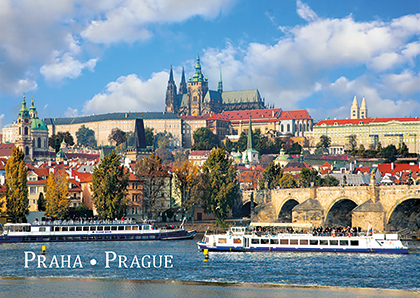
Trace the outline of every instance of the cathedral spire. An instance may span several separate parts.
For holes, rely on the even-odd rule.
[[[201,82],[205,81],[204,78],[204,77],[201,71],[201,67],[199,54],[197,52],[197,57],[195,69],[195,73],[192,79],[193,82]]]
[[[187,92],[187,87],[186,83],[185,76],[184,68],[182,68],[182,72],[181,81],[179,89],[179,94],[186,94]]]
[[[222,80],[222,76],[221,67],[220,69],[219,79],[218,86],[218,91],[219,93],[223,93],[223,87]]]
[[[351,108],[351,119],[359,119],[359,107],[356,96],[354,96],[353,102]]]
[[[173,75],[173,71],[172,66],[171,64],[170,74],[169,78],[168,83],[174,83]]]
[[[252,150],[253,148],[253,136],[251,120],[251,115],[249,118],[249,126],[247,138],[247,148],[248,150]]]

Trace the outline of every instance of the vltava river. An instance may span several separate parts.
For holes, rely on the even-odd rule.
[[[0,288],[7,289],[12,294],[31,283],[35,286],[40,285],[51,285],[51,281],[45,284],[45,278],[82,280],[97,283],[103,280],[150,281],[149,287],[160,287],[169,283],[213,282],[220,291],[226,284],[244,284],[302,286],[316,287],[320,286],[407,290],[420,293],[420,250],[417,248],[407,255],[357,254],[325,253],[210,253],[209,261],[204,261],[203,253],[197,250],[195,240],[182,241],[109,242],[83,243],[47,243],[46,260],[40,257],[42,244],[0,244],[0,261],[1,275]]]

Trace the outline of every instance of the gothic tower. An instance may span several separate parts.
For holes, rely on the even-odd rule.
[[[173,72],[172,67],[171,65],[170,76],[168,81],[167,92],[166,90],[165,110],[167,112],[172,112],[176,114],[178,111],[179,107],[177,99],[177,88],[173,78]]]
[[[368,112],[366,103],[365,98],[364,96],[362,102],[360,109],[360,113],[359,117],[362,119],[368,118]]]
[[[182,94],[187,94],[187,87],[185,77],[184,68],[182,68],[182,73],[180,86],[179,91],[180,96]]]
[[[203,75],[201,71],[201,67],[199,55],[197,55],[197,59],[195,69],[195,73],[192,79],[190,78],[188,82],[188,93],[189,105],[190,109],[189,111],[189,115],[202,115],[204,107],[204,98],[208,91],[208,80]]]
[[[353,102],[351,108],[351,118],[349,119],[359,119],[359,115],[360,111],[359,112],[359,107],[356,96],[354,96]]]
[[[218,86],[218,91],[221,95],[223,93],[223,89],[222,78],[221,68],[220,71]]]
[[[31,121],[30,117],[29,112],[26,106],[25,95],[23,98],[21,110],[20,109],[17,121],[18,131],[18,136],[16,144],[17,148],[18,147],[22,150],[25,155],[24,161],[29,164],[32,160],[32,156],[33,150],[32,152],[31,127]]]

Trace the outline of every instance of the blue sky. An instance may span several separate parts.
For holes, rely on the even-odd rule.
[[[266,102],[282,109],[307,109],[315,120],[349,117],[349,111],[354,95],[360,100],[365,95],[369,117],[420,116],[420,2],[416,0],[393,1],[387,0],[354,1],[318,0],[297,1],[287,0],[211,0],[207,1],[185,0],[137,0],[99,1],[65,0],[26,1],[0,0],[0,120],[0,127],[15,121],[25,92],[28,103],[33,95],[39,117],[67,117],[125,111],[163,111],[169,70],[172,64],[177,85],[184,66],[187,78],[193,75],[196,55],[200,55],[204,75],[208,77],[210,89],[216,90],[221,68],[225,91],[258,88]]]

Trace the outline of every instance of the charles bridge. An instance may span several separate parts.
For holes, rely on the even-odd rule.
[[[361,227],[365,230],[370,224],[376,232],[380,232],[401,229],[401,224],[407,226],[410,220],[412,225],[420,227],[420,185],[376,185],[372,186],[319,187],[261,190],[243,191],[242,206],[247,206],[251,212],[251,220],[257,222],[300,222],[311,223],[315,226],[340,225]]]

